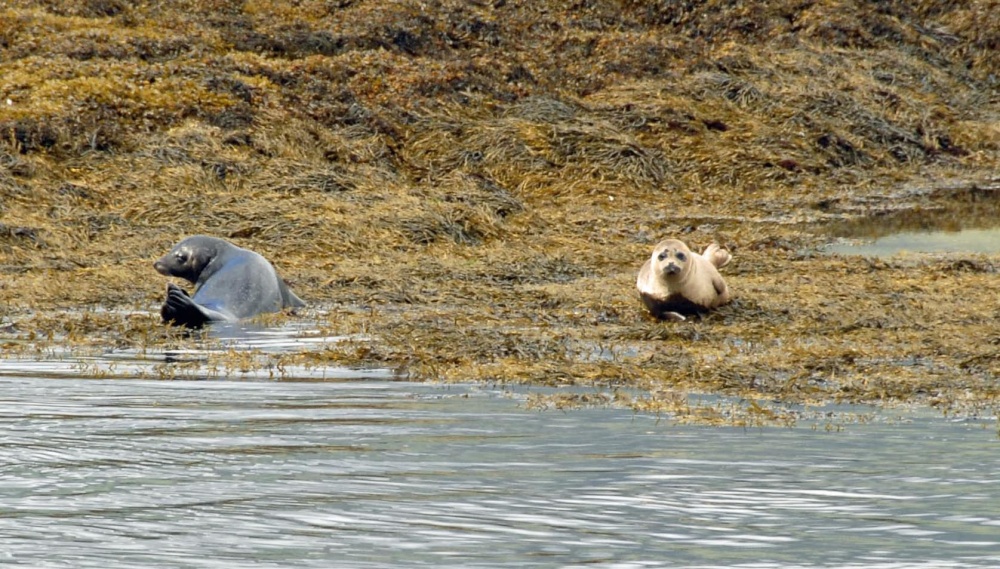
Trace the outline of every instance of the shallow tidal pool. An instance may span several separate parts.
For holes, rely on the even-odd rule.
[[[964,229],[956,231],[908,231],[887,235],[868,241],[836,243],[825,248],[826,253],[851,254],[884,258],[902,254],[954,254],[959,253],[982,254],[1000,254],[1000,228],[993,229]]]
[[[918,255],[929,254],[959,255],[963,254],[988,255],[1000,253],[1000,184],[995,180],[977,183],[971,182],[945,185],[930,192],[925,205],[906,208],[883,215],[867,216],[847,222],[836,223],[826,229],[838,240],[823,249],[829,253],[887,258],[898,255]]]

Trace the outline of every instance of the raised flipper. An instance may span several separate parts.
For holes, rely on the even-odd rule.
[[[731,261],[732,256],[726,249],[722,249],[717,243],[711,243],[702,254],[703,257],[713,264],[717,268],[721,268],[727,265]]]
[[[282,308],[288,307],[297,308],[305,307],[306,303],[302,300],[293,292],[289,288],[285,282],[279,275],[278,279],[279,289],[282,300]]]
[[[167,288],[167,297],[161,309],[161,315],[165,323],[171,323],[191,328],[199,328],[212,321],[225,321],[233,319],[221,313],[196,304],[186,291],[171,282]]]

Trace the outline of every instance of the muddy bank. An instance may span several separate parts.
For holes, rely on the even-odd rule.
[[[1000,370],[996,255],[877,260],[817,254],[835,232],[832,224],[933,202],[938,188],[994,185],[1000,135],[995,26],[989,24],[996,2],[974,2],[956,10],[946,3],[772,3],[767,9],[723,1],[681,5],[610,2],[471,5],[455,2],[256,3],[251,6],[194,2],[138,7],[112,2],[74,4],[17,2],[4,10],[0,78],[0,313],[8,350],[43,351],[49,342],[99,350],[101,346],[156,347],[192,341],[162,329],[155,314],[166,284],[150,264],[184,234],[220,235],[267,255],[311,307],[298,317],[314,319],[332,335],[371,334],[375,340],[280,356],[309,362],[388,367],[420,379],[625,385],[647,389],[651,395],[623,403],[684,413],[683,395],[694,390],[743,395],[750,401],[923,401],[944,407],[993,407]],[[717,239],[735,254],[725,273],[738,301],[699,321],[677,325],[650,321],[634,296],[634,274],[656,240],[671,234],[700,248]]]

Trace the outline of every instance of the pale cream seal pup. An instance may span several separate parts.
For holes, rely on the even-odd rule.
[[[650,257],[640,269],[636,284],[641,299],[652,315],[660,319],[685,320],[685,315],[699,314],[727,303],[731,300],[731,294],[718,269],[728,264],[732,258],[731,254],[714,243],[708,246],[702,254],[693,253],[682,240],[666,239],[656,245]]]

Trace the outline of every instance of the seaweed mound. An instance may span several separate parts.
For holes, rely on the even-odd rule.
[[[862,267],[800,254],[818,242],[803,226],[918,195],[901,189],[994,176],[1000,153],[1000,32],[997,0],[776,2],[603,0],[515,2],[328,0],[237,2],[194,0],[163,2],[15,0],[0,10],[0,308],[11,317],[67,305],[153,304],[163,291],[147,264],[185,233],[226,236],[273,258],[303,296],[323,305],[401,308],[379,312],[385,347],[327,356],[354,363],[372,360],[396,362],[418,376],[548,381],[603,381],[803,394],[813,389],[867,399],[943,368],[974,379],[997,372],[998,358],[938,331],[980,325],[971,304],[946,311],[933,301],[954,287],[976,287],[987,270],[955,273],[956,283],[922,282],[929,270],[890,265]],[[652,243],[667,234],[682,235],[695,247],[721,239],[737,254],[731,283],[743,300],[695,338],[648,323],[635,301],[630,280]],[[623,344],[629,359],[594,358],[594,345]],[[925,366],[897,366],[919,354],[944,354]],[[762,351],[745,354],[725,338],[742,338]],[[704,361],[729,361],[707,377],[700,371]],[[884,372],[889,387],[859,378]],[[873,303],[867,321],[856,318],[867,298]],[[856,347],[877,338],[879,347],[860,354]],[[880,315],[905,296],[906,308]],[[885,341],[885,329],[900,331],[896,341]],[[921,334],[918,322],[940,322]],[[676,348],[664,362],[663,344]]]

